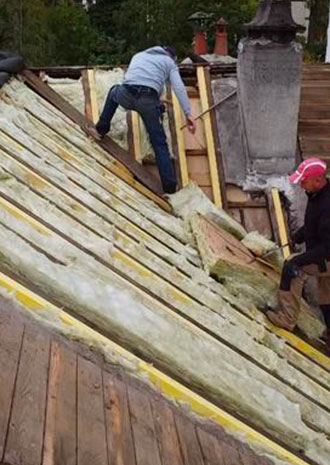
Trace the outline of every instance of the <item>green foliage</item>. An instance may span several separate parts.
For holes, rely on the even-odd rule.
[[[222,16],[228,21],[229,42],[231,54],[235,54],[238,41],[241,35],[242,25],[253,17],[258,0],[136,0],[100,0],[86,12],[81,5],[81,1],[65,0],[0,0],[0,49],[13,51],[22,54],[29,65],[44,66],[67,65],[104,64],[112,65],[128,62],[134,53],[147,47],[159,44],[173,44],[177,49],[181,58],[192,52],[191,44],[193,35],[192,28],[187,19],[193,13],[200,10],[214,14],[208,28],[209,45],[211,50],[214,44],[215,21]]]
[[[47,8],[47,18],[46,22],[48,34],[47,41],[48,65],[87,65],[97,39],[97,33],[91,26],[90,21],[85,11],[78,5],[73,4],[71,0],[59,0],[55,6]]]
[[[84,65],[95,59],[95,54],[99,41],[103,39],[102,34],[98,34],[97,30],[91,25],[90,20],[85,10],[78,4],[73,3],[72,0],[28,0],[0,0],[0,50],[7,50],[21,54],[28,65],[44,66],[59,65]],[[109,53],[105,39],[100,45]]]
[[[310,7],[310,21],[308,39],[305,55],[310,58],[310,61],[324,61],[324,58],[326,49],[327,35],[327,31],[329,15],[328,16],[329,8],[329,0],[309,0],[308,3]]]
[[[214,44],[214,38],[215,22],[222,16],[228,21],[229,45],[232,54],[236,53],[237,43],[242,33],[242,25],[251,20],[255,12],[258,0],[224,0],[220,2],[213,0],[125,0],[110,2],[103,0],[99,0],[97,4],[91,8],[90,14],[94,25],[100,29],[114,40],[112,52],[116,58],[121,57],[122,63],[127,63],[132,55],[138,51],[157,44],[171,44],[176,47],[181,57],[187,56],[192,49],[191,43],[193,35],[192,28],[187,20],[190,15],[197,11],[212,13],[214,19],[210,22],[208,30],[209,43],[211,50]],[[112,56],[108,56],[108,61],[112,62]]]
[[[0,49],[19,53],[27,58],[27,63],[39,62],[45,54],[45,39],[47,32],[45,21],[46,10],[45,5],[43,0],[29,0],[29,3],[22,0],[0,0]]]

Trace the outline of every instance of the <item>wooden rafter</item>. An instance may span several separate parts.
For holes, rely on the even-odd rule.
[[[85,114],[86,118],[96,124],[99,118],[99,112],[96,95],[95,84],[95,74],[94,69],[87,69],[82,71],[82,83],[84,91],[85,101]]]
[[[181,108],[177,98],[174,92],[172,90],[172,97],[174,117],[175,123],[176,135],[178,150],[179,161],[182,185],[183,187],[187,185],[189,181],[188,167],[187,163],[184,138],[182,128],[183,123],[182,112]]]
[[[112,139],[110,137],[106,137],[105,139],[99,142],[103,149],[112,155],[116,159],[132,172],[136,178],[153,192],[159,195],[163,195],[163,190],[159,181],[150,173],[132,158],[127,151],[122,148]],[[62,112],[74,122],[82,128],[85,123],[85,119],[83,115],[62,97],[58,94],[45,83],[44,83],[29,70],[24,70],[22,74],[27,84],[31,86],[35,91]]]
[[[277,188],[273,188],[271,193],[272,195],[272,199],[276,218],[278,235],[280,244],[283,248],[283,255],[286,260],[290,255],[290,250],[289,245],[285,246],[288,242],[289,239],[287,231],[286,222],[281,202],[279,192]]]
[[[206,68],[203,66],[197,66],[197,76],[199,88],[202,111],[204,113],[203,118],[208,157],[210,169],[212,188],[213,198],[215,205],[221,208],[224,206],[220,177],[220,172],[217,158],[215,134],[210,112],[206,111],[211,107],[212,103],[210,98],[210,94],[208,90],[208,82],[206,76]]]

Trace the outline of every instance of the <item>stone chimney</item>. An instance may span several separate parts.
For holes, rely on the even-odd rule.
[[[250,170],[264,176],[287,174],[294,165],[296,154],[298,119],[300,99],[302,48],[295,40],[296,32],[304,28],[297,25],[292,18],[290,0],[264,0],[260,3],[256,16],[250,23],[245,25],[246,37],[240,41],[238,52],[238,78],[239,100],[244,127]]]
[[[214,54],[219,55],[228,55],[228,35],[226,29],[227,23],[224,18],[220,18],[216,24],[216,39],[215,43]]]

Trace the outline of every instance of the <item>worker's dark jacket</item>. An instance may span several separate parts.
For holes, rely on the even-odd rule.
[[[306,210],[304,226],[298,230],[293,239],[298,244],[305,242],[306,246],[306,252],[295,257],[295,263],[299,266],[311,264],[318,264],[320,268],[320,271],[325,271],[324,267],[324,263],[326,260],[330,260],[330,186],[329,181],[324,188],[316,193],[308,194],[308,202]]]

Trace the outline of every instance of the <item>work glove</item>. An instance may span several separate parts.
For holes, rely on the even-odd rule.
[[[282,271],[281,277],[280,290],[287,291],[291,290],[290,289],[292,279],[296,278],[298,277],[300,273],[300,269],[296,260],[294,259],[297,257],[293,257],[293,258],[285,262]]]
[[[293,259],[288,261],[284,264],[283,270],[283,274],[284,272],[288,278],[291,279],[295,278],[299,276],[300,269],[296,262]]]

